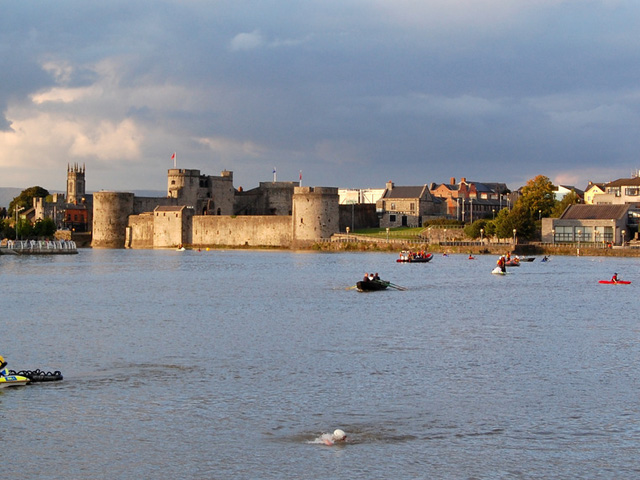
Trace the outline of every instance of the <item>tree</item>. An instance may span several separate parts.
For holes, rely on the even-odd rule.
[[[481,219],[476,221],[464,227],[464,232],[466,236],[475,239],[481,237],[480,229],[486,230],[486,226],[491,220]]]
[[[33,186],[28,188],[24,190],[16,197],[10,202],[9,208],[10,216],[15,219],[16,208],[19,209],[21,208],[25,210],[30,209],[33,205],[33,198],[43,198],[48,196],[49,192],[45,189],[41,187],[37,186]]]
[[[33,228],[33,234],[39,238],[43,238],[52,237],[55,233],[57,229],[54,221],[50,218],[46,218],[36,222]]]
[[[528,210],[529,217],[532,219],[537,219],[541,216],[548,217],[551,213],[556,205],[555,192],[553,185],[549,178],[543,175],[539,175],[534,178],[529,180],[526,185],[522,188],[522,194],[516,203],[521,205],[524,209]]]
[[[568,206],[580,203],[581,199],[576,193],[573,189],[570,193],[566,194],[562,200],[558,202],[551,213],[551,217],[555,218],[559,218]]]
[[[495,235],[499,238],[509,238],[512,236],[513,224],[512,218],[510,218],[510,211],[507,209],[503,209],[498,212],[496,217],[493,221],[495,228]]]

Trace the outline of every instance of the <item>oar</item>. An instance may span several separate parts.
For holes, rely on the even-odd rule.
[[[356,289],[357,287],[357,285],[353,285],[355,286],[346,287],[345,290],[349,290]]]
[[[386,282],[388,286],[396,289],[402,291],[406,291],[407,289],[408,288],[398,285],[394,284],[390,282]]]

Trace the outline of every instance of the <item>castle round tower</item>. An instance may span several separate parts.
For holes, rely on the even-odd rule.
[[[124,248],[125,244],[126,232],[128,224],[128,217],[134,213],[134,193],[110,192],[95,192],[93,195],[93,214],[92,247],[99,248]]]
[[[339,232],[339,201],[338,188],[328,187],[295,187],[292,200],[293,243],[308,243],[324,239],[328,239],[335,233]]]

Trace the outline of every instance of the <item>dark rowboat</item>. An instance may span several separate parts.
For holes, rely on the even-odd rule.
[[[385,290],[389,286],[389,282],[378,280],[372,280],[370,281],[360,281],[356,284],[358,291],[374,291]]]

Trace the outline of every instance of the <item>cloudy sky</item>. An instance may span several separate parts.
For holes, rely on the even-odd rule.
[[[589,180],[601,182],[629,176],[640,167],[640,2],[633,0],[163,0],[58,1],[0,0],[0,187],[42,186],[50,190],[65,190],[67,164],[86,164],[87,190],[166,190],[166,174],[176,151],[178,166],[217,176],[224,169],[234,171],[234,185],[249,189],[272,179],[275,166],[278,181],[295,181],[303,171],[303,184],[354,188],[381,187],[390,179],[400,186],[448,182],[450,177],[489,182],[501,181],[516,189],[540,173],[557,183],[584,188]]]

